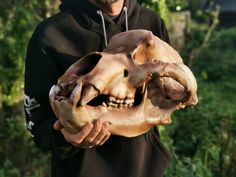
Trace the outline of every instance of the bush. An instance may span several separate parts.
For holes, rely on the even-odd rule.
[[[199,53],[192,64],[192,68],[198,81],[199,98],[199,102],[196,107],[180,111],[175,114],[174,125],[165,128],[164,137],[169,136],[172,138],[171,147],[170,145],[174,158],[167,174],[168,177],[175,176],[181,177],[185,176],[204,177],[213,177],[211,176],[228,177],[235,176],[236,168],[235,166],[236,152],[235,148],[236,144],[236,107],[235,103],[236,97],[235,92],[236,94],[236,49],[236,28],[224,30],[214,32],[212,37],[208,43]]]

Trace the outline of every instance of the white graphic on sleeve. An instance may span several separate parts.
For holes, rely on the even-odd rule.
[[[33,121],[29,121],[26,126],[28,129],[29,131],[30,129],[31,135],[32,139],[34,136],[31,131],[32,131],[34,124],[34,122]]]
[[[30,121],[29,121],[27,125],[27,127],[29,130],[33,130],[32,129],[34,125],[34,122]]]
[[[38,104],[35,98],[31,98],[25,94],[24,97],[24,104],[26,112],[30,118],[31,116],[31,111],[36,108],[41,106],[39,105],[41,104]]]

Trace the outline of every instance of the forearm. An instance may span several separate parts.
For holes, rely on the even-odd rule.
[[[72,146],[64,140],[64,138],[61,133],[54,130],[53,125],[56,120],[56,118],[51,108],[49,103],[48,96],[49,90],[54,81],[58,78],[59,72],[56,68],[50,68],[56,65],[51,57],[47,53],[43,47],[38,44],[40,44],[34,36],[33,36],[29,43],[26,57],[25,78],[25,95],[24,104],[26,120],[28,130],[30,130],[34,141],[36,145],[40,150],[45,151],[52,151],[57,154],[59,158],[64,158],[66,154],[70,153]]]

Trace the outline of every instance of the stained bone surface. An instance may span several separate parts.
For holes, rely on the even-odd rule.
[[[66,130],[72,133],[78,132],[86,123],[91,122],[95,119],[102,118],[110,123],[109,131],[113,134],[129,137],[137,136],[146,132],[156,125],[171,123],[171,115],[173,111],[197,104],[197,84],[194,76],[190,69],[184,64],[179,54],[168,44],[152,34],[152,32],[144,30],[132,30],[114,35],[103,52],[94,52],[85,56],[69,67],[67,71],[58,79],[57,85],[52,86],[49,95],[50,104],[55,114]]]

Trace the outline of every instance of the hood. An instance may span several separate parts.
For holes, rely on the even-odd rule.
[[[95,21],[102,20],[97,12],[99,10],[95,5],[91,3],[87,0],[61,0],[60,10],[63,12],[64,11],[70,10],[83,12],[87,14],[92,19]],[[137,5],[138,5],[136,0],[125,0],[124,3],[124,7],[128,8],[127,9],[127,13],[128,17],[129,18],[135,14],[133,13],[137,13],[135,9],[136,9]],[[111,24],[115,23],[108,15],[104,13],[103,15],[104,19],[107,23],[111,23]],[[121,14],[116,23],[119,24],[125,23],[124,22],[125,19],[124,14]]]
[[[81,14],[79,16],[75,15],[75,16],[79,21],[83,21],[86,25],[83,27],[90,29],[95,32],[103,36],[104,40],[104,46],[107,46],[107,44],[110,38],[115,34],[124,31],[123,29],[126,29],[126,31],[135,27],[137,23],[139,16],[140,11],[139,10],[139,6],[136,0],[124,0],[124,5],[123,10],[120,14],[116,19],[115,21],[109,16],[108,15],[104,13],[88,0],[61,0],[60,10],[63,12],[64,11],[68,12],[69,11],[72,13],[77,13]],[[109,28],[109,26],[110,25],[113,27]],[[113,30],[108,30],[111,29]]]

